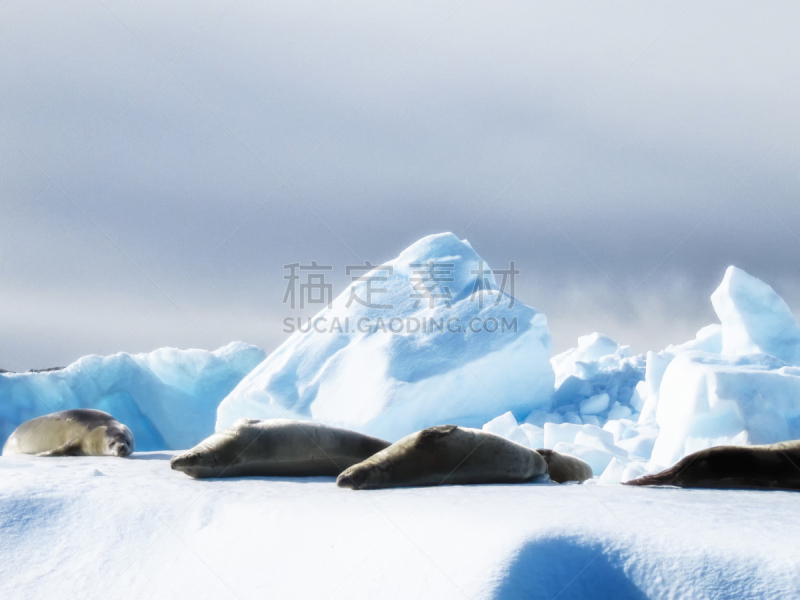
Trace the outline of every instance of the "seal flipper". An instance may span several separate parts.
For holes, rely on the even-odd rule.
[[[74,438],[54,450],[38,453],[34,456],[41,457],[49,457],[72,456],[82,456],[81,442],[76,438]]]
[[[653,475],[649,475],[627,481],[621,483],[624,485],[634,486],[669,485],[679,485],[674,482],[674,473],[661,472]]]
[[[685,458],[674,466],[660,472],[653,474],[644,476],[624,482],[623,485],[637,486],[666,485],[671,485],[683,487],[683,483],[678,481],[678,477],[686,469],[691,466],[691,462],[687,462]]]

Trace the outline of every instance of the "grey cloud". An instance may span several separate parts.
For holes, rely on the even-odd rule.
[[[335,266],[334,288],[345,287],[344,266],[361,260],[384,261],[423,235],[448,230],[467,238],[493,266],[515,260],[521,271],[518,296],[548,314],[558,350],[571,346],[578,335],[600,330],[642,351],[681,341],[714,318],[707,299],[728,264],[736,264],[773,285],[796,310],[800,305],[796,264],[800,255],[800,106],[798,6],[784,4],[632,3],[611,8],[590,3],[401,3],[283,3],[266,6],[256,2],[106,3],[125,26],[100,4],[10,1],[0,12],[0,127],[20,148],[0,134],[0,234],[0,259],[2,314],[0,355],[19,369],[62,364],[89,352],[143,351],[162,345],[220,345],[237,338],[271,349],[282,339],[283,264],[315,260]],[[33,162],[55,179],[100,136],[58,183],[80,209],[54,187],[40,197],[50,183]]]

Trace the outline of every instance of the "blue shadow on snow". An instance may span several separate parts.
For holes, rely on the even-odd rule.
[[[639,600],[647,597],[627,576],[623,567],[623,558],[619,550],[608,548],[595,541],[583,541],[577,538],[563,537],[553,537],[545,539],[537,539],[523,545],[511,561],[493,596],[494,600],[566,600],[577,599]]]

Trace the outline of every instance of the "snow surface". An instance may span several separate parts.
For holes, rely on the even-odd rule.
[[[219,405],[217,430],[229,426],[238,418],[286,418],[307,419],[355,430],[392,441],[429,426],[447,423],[479,428],[493,417],[510,410],[520,420],[534,410],[550,410],[554,376],[550,363],[551,339],[545,316],[522,303],[501,292],[491,272],[480,274],[490,269],[469,244],[449,232],[423,238],[402,252],[397,258],[374,270],[370,275],[387,278],[371,285],[387,291],[372,298],[372,304],[393,305],[392,309],[369,307],[352,300],[349,288],[313,319],[322,331],[296,332],[264,361]],[[432,291],[431,301],[414,299],[420,292],[421,265],[432,262],[454,265],[439,270],[453,280],[442,284],[422,283]],[[468,326],[471,319],[482,319],[483,324],[493,318],[499,322],[516,320],[517,330],[473,333]],[[400,320],[430,323],[457,319],[463,331],[400,328]],[[356,297],[367,299],[367,278],[354,284]],[[397,318],[396,334],[378,325]],[[365,334],[354,326],[362,317],[371,327]]]
[[[170,453],[135,453],[131,459],[3,457],[0,461],[0,597],[14,599],[136,598],[249,599],[271,598],[314,599],[437,598],[480,599],[685,598],[790,599],[800,590],[800,519],[800,494],[781,491],[740,491],[628,488],[622,486],[535,484],[464,486],[358,492],[336,488],[333,478],[256,478],[200,481],[169,469]]]
[[[217,408],[222,399],[266,356],[262,349],[239,342],[235,342],[213,352],[198,349],[184,350],[164,348],[149,353],[135,354],[120,353],[105,357],[93,355],[84,357],[62,370],[36,373],[2,373],[0,379],[0,447],[19,424],[35,417],[57,411],[78,408],[92,408],[108,412],[132,429],[137,450],[180,449],[191,447],[213,433]]]

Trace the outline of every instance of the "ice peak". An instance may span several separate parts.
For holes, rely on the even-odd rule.
[[[419,277],[420,268],[431,263],[442,265],[451,265],[449,275],[452,279],[448,286],[457,297],[471,292],[478,277],[482,278],[481,284],[487,287],[496,288],[496,281],[489,266],[475,251],[467,240],[461,240],[450,231],[427,236],[412,244],[390,263],[394,268],[395,274],[411,280]]]
[[[398,262],[413,262],[440,259],[445,256],[452,255],[461,255],[465,254],[471,257],[471,255],[478,257],[467,240],[460,240],[456,235],[451,232],[443,232],[426,236],[418,240],[403,250],[396,260]]]
[[[447,232],[423,237],[381,267],[380,294],[373,303],[349,301],[353,296],[365,298],[367,279],[354,283],[334,300],[332,312],[324,310],[311,320],[320,327],[300,327],[250,375],[246,384],[234,390],[219,406],[217,427],[224,428],[240,417],[268,418],[289,415],[356,430],[393,440],[428,426],[447,423],[478,427],[507,410],[520,419],[534,410],[550,409],[554,377],[550,363],[551,341],[545,316],[511,296],[511,285],[500,291],[495,275],[467,241]],[[508,328],[498,330],[492,323],[509,322]],[[484,321],[490,324],[484,331],[479,328]],[[340,326],[333,330],[334,316]]]
[[[721,283],[711,296],[712,305],[722,324],[722,353],[728,355],[739,355],[757,353],[766,353],[791,364],[800,364],[800,327],[785,301],[767,284],[757,278],[734,266],[729,266]]]

